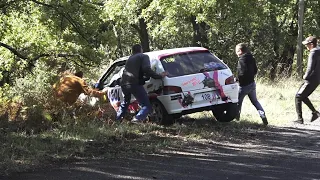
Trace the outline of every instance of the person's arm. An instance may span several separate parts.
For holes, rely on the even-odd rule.
[[[238,62],[237,73],[238,77],[239,77],[243,76],[246,70],[246,63],[245,65],[244,58],[242,57],[240,57]]]
[[[314,73],[314,72],[316,65],[316,58],[314,50],[313,52],[310,52],[308,59],[307,68],[305,73],[303,77],[304,80],[310,80]]]
[[[155,79],[161,79],[167,74],[163,73],[162,75],[158,74],[154,71],[151,68],[149,57],[150,56],[144,55],[142,57],[142,69],[143,73],[150,77],[151,77]]]
[[[254,75],[256,75],[258,70],[255,58],[253,56],[253,71]]]
[[[83,79],[82,80],[81,78],[79,82],[82,88],[84,94],[96,97],[100,97],[104,95],[106,93],[101,91],[100,91],[90,88]]]

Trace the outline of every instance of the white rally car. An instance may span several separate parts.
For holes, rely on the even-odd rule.
[[[149,115],[149,120],[164,124],[171,124],[175,118],[178,118],[185,114],[210,110],[218,121],[223,122],[228,122],[233,120],[236,116],[238,112],[238,84],[234,81],[234,77],[228,66],[206,48],[198,47],[188,47],[184,48],[178,48],[155,51],[144,53],[149,56],[152,69],[159,73],[166,71],[170,74],[161,80],[158,80],[146,77],[146,83],[144,86],[148,94],[154,110]],[[103,89],[109,86],[108,97],[110,102],[116,111],[118,110],[120,103],[123,99],[120,83],[122,72],[126,62],[129,57],[123,57],[113,62],[98,81],[98,88]],[[129,108],[129,112],[136,113],[139,108],[138,104],[132,95],[132,102]]]

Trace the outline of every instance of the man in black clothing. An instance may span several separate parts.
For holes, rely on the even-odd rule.
[[[239,99],[238,103],[239,107],[239,113],[236,119],[239,120],[240,118],[241,109],[244,98],[247,94],[250,99],[251,103],[255,106],[262,120],[264,125],[267,125],[268,123],[265,113],[265,112],[261,105],[257,99],[256,94],[256,86],[255,81],[254,79],[257,72],[257,68],[255,59],[248,49],[247,45],[243,43],[237,44],[235,49],[236,53],[239,58],[237,69],[237,72],[239,84]]]
[[[316,89],[320,82],[320,49],[317,45],[317,41],[316,37],[312,36],[311,36],[307,38],[302,42],[310,52],[308,59],[307,69],[304,76],[303,75],[304,82],[299,89],[296,95],[295,99],[296,111],[299,119],[293,122],[303,124],[304,122],[302,115],[302,101],[307,105],[312,112],[311,122],[312,122],[317,119],[320,115],[318,111],[316,111],[316,110],[311,102],[308,97],[312,92]]]
[[[125,68],[122,75],[121,82],[121,88],[124,95],[124,100],[121,104],[119,110],[117,114],[116,120],[121,120],[125,115],[131,100],[131,93],[136,98],[140,105],[141,109],[135,117],[130,122],[141,122],[146,119],[148,114],[152,108],[146,91],[143,86],[145,84],[144,75],[151,77],[155,79],[161,79],[167,75],[166,71],[161,74],[158,74],[151,69],[150,61],[148,56],[144,54],[141,45],[137,44],[132,47],[132,51],[133,55],[129,57],[125,65]]]

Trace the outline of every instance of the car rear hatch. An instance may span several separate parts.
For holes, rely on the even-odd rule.
[[[229,68],[218,58],[207,50],[203,50],[199,51],[195,51],[168,55],[161,57],[161,62],[165,70],[169,73],[167,78],[165,78],[164,83],[163,96],[167,95],[171,96],[171,101],[177,100],[185,108],[191,105],[195,108],[195,106],[211,105],[218,99],[225,101],[227,98],[224,93],[223,86],[234,83],[234,78]]]

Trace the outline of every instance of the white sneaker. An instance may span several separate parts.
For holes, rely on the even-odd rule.
[[[144,121],[138,119],[135,117],[133,117],[131,121],[131,123],[140,123]]]

